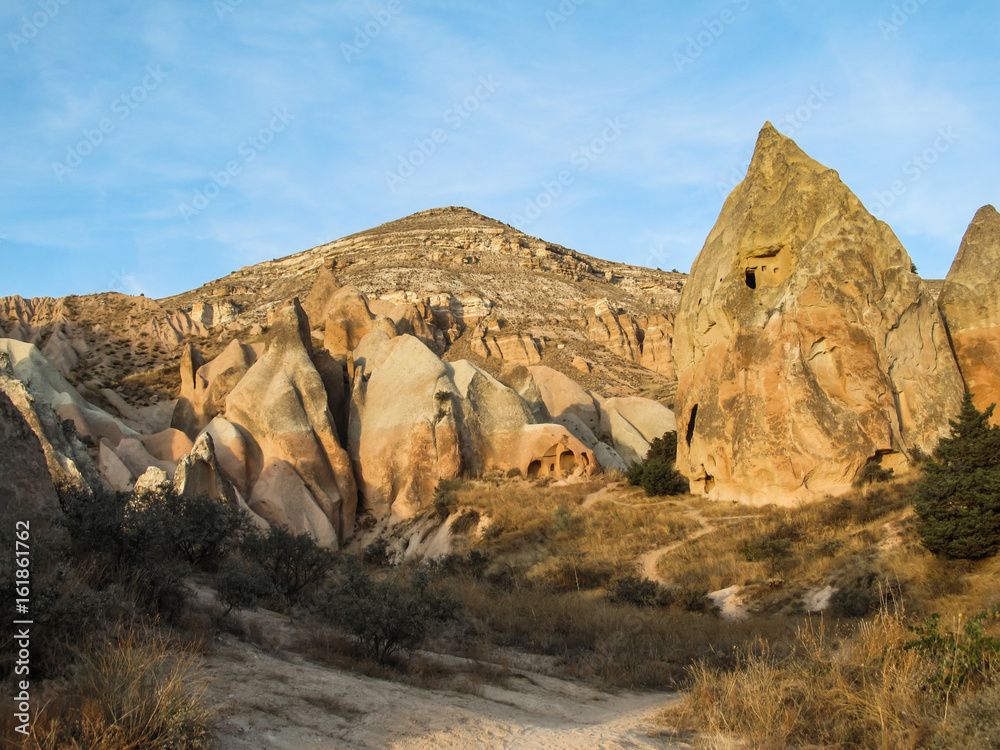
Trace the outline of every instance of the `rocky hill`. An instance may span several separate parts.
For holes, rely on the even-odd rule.
[[[0,298],[0,335],[36,344],[68,379],[81,387],[88,398],[103,405],[101,389],[116,389],[137,406],[178,395],[177,371],[184,343],[192,343],[209,359],[237,337],[245,344],[260,340],[278,308],[292,297],[306,298],[320,268],[329,268],[340,283],[353,285],[376,303],[420,303],[429,323],[440,330],[439,346],[446,359],[468,358],[494,369],[497,362],[545,363],[610,396],[646,392],[670,402],[674,372],[669,350],[673,316],[686,276],[600,260],[530,236],[465,208],[433,209],[287,257],[250,266],[182,294],[158,300],[112,293],[60,298]]]
[[[430,503],[439,480],[495,472],[533,477],[591,477],[625,468],[645,455],[652,439],[676,428],[669,406],[676,387],[672,353],[673,317],[686,276],[602,261],[534,238],[461,207],[431,210],[279,260],[261,263],[172,298],[157,300],[113,294],[47,299],[4,298],[0,304],[4,383],[12,394],[22,385],[30,394],[20,402],[23,418],[34,425],[54,481],[147,493],[170,487],[182,494],[205,494],[251,511],[260,524],[282,524],[335,547],[352,536],[359,513],[370,523],[394,523],[417,516]]]

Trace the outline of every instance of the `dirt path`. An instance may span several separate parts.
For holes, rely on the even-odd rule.
[[[695,509],[689,508],[683,512],[685,516],[697,522],[700,528],[683,539],[653,550],[641,556],[639,561],[642,572],[642,576],[666,586],[672,582],[658,574],[657,566],[660,559],[665,555],[680,547],[712,532],[716,531],[717,527],[710,523],[700,512]]]
[[[689,747],[665,740],[650,719],[678,696],[672,693],[608,695],[585,686],[534,673],[517,671],[505,687],[482,685],[476,695],[424,689],[327,668],[294,655],[266,653],[249,644],[224,635],[208,658],[208,671],[212,679],[208,695],[218,714],[219,750],[323,750],[375,748],[397,750],[469,750],[495,748],[530,750],[645,750]]]

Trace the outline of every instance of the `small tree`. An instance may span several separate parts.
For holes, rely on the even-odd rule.
[[[677,432],[669,432],[653,440],[647,453],[645,460],[629,467],[626,476],[631,485],[643,487],[648,496],[672,496],[686,494],[689,490],[689,483],[675,468],[677,448]]]
[[[925,468],[925,478],[917,487],[914,508],[920,520],[918,530],[927,549],[936,554],[955,559],[980,559],[994,555],[1000,548],[1000,428],[989,425],[994,406],[981,413],[974,406],[970,392],[966,391],[959,419],[951,422],[951,436],[942,439]]]
[[[428,588],[430,580],[426,572],[417,572],[407,588],[389,577],[375,579],[353,560],[349,559],[345,571],[345,578],[333,600],[335,619],[358,640],[360,646],[370,657],[379,663],[386,663],[393,654],[400,650],[412,650],[421,644],[432,628],[454,618],[459,608],[459,603],[449,595],[431,592]]]
[[[244,537],[241,547],[243,554],[250,562],[258,565],[268,572],[276,591],[293,601],[307,585],[322,581],[334,566],[335,558],[333,552],[320,546],[310,534],[304,532],[296,535],[285,527],[271,526],[266,534],[254,531]]]

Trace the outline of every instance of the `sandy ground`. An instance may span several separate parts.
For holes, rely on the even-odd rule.
[[[205,664],[211,681],[207,698],[216,711],[220,750],[321,750],[346,748],[425,749],[476,749],[497,748],[531,750],[686,748],[690,746],[669,740],[651,720],[665,706],[678,699],[676,694],[606,694],[583,685],[517,669],[503,687],[485,683],[473,694],[424,689],[329,668],[285,652],[271,653],[227,635],[220,637]]]

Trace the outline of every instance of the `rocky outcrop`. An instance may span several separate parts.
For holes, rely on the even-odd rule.
[[[72,419],[79,435],[96,445],[102,439],[106,439],[114,446],[124,437],[134,437],[138,433],[104,411],[86,401],[33,345],[9,339],[0,339],[0,353],[6,355],[12,376],[27,384],[33,397],[42,401],[51,408],[63,419]]]
[[[592,302],[587,317],[586,330],[589,338],[624,359],[636,362],[642,361],[642,354],[640,339],[640,331],[634,319],[630,316],[612,309],[608,300],[604,299]]]
[[[377,328],[383,330],[390,336],[396,335],[396,326],[390,320],[376,317],[370,310],[367,297],[352,285],[337,290],[328,303],[325,324],[324,348],[336,359],[345,361],[364,337]]]
[[[676,378],[672,349],[674,326],[670,319],[663,315],[649,316],[638,321],[642,334],[642,346],[640,364],[650,370],[658,373],[672,380]]]
[[[978,211],[965,236],[958,254],[948,275],[938,302],[945,318],[962,375],[977,408],[983,410],[994,404],[1000,405],[1000,213],[992,206],[986,206]],[[995,411],[992,420],[994,425],[1000,425],[1000,414]]]
[[[551,368],[544,366],[536,366],[527,368],[549,414],[554,420],[570,413],[597,434],[600,426],[600,413],[593,396],[571,378]]]
[[[513,390],[467,361],[444,363],[420,341],[408,335],[392,339],[379,331],[365,338],[356,351],[350,447],[367,511],[377,519],[403,520],[410,518],[431,502],[438,480],[455,478],[464,472],[517,471],[526,476],[587,476],[600,472],[594,453],[560,424],[538,424],[530,406]]]
[[[542,347],[539,341],[528,335],[496,336],[487,334],[475,339],[471,343],[472,352],[486,359],[494,358],[506,363],[525,366],[535,365],[542,361]]]
[[[667,433],[676,431],[676,422],[674,414],[671,410],[659,403],[648,399],[633,397],[608,399],[600,401],[600,428],[599,437],[609,442],[620,456],[628,463],[636,463],[644,460],[653,440],[662,437]]]
[[[910,258],[889,227],[873,218],[834,172],[817,163],[769,124],[762,130],[747,177],[731,194],[694,265],[677,314],[673,349],[679,376],[678,404],[679,468],[690,478],[693,489],[714,498],[780,504],[846,490],[869,460],[899,469],[916,449],[930,453],[960,406],[961,382],[937,306],[911,268]]]
[[[180,430],[193,439],[219,414],[224,410],[226,398],[252,367],[258,356],[258,351],[254,347],[242,344],[235,338],[221,354],[210,362],[206,363],[192,346],[185,347],[181,362],[181,390],[171,423],[172,428]]]
[[[357,501],[357,492],[350,459],[338,440],[323,380],[310,358],[311,340],[307,318],[297,299],[280,310],[270,331],[266,351],[227,396],[225,418],[239,429],[246,440],[249,484],[254,486],[266,467],[276,461],[283,461],[293,467],[332,527],[336,538],[342,541],[352,533]]]
[[[0,474],[0,485],[2,489],[2,505],[0,509],[6,521],[12,524],[16,520],[25,521],[58,509],[59,503],[42,446],[32,427],[5,392],[0,389]],[[12,525],[8,533],[13,533]]]

